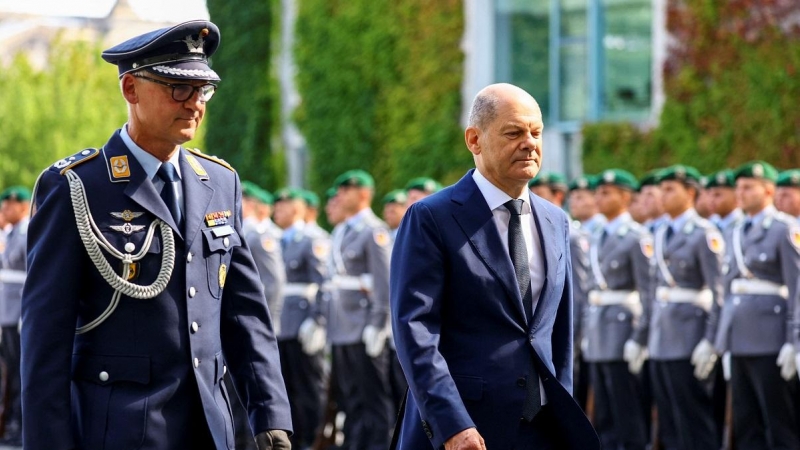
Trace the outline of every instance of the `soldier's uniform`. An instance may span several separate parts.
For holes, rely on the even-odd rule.
[[[782,198],[782,202],[790,202],[781,206],[787,210],[783,211],[796,219],[800,224],[800,205],[797,204],[800,202],[800,169],[790,169],[779,173],[776,183],[776,200],[780,195]]]
[[[798,381],[793,370],[795,354],[795,338],[792,324],[798,296],[797,284],[800,277],[800,228],[792,217],[779,212],[771,205],[754,216],[749,216],[729,230],[723,266],[725,293],[725,300],[716,341],[717,351],[731,353],[731,383],[734,437],[737,448],[754,449],[767,448],[800,449],[800,435],[798,431]],[[735,173],[736,178],[752,178],[774,183],[778,172],[768,164],[760,161],[742,165]],[[789,373],[782,374],[781,359],[785,360]]]
[[[722,294],[720,267],[721,252],[724,246],[721,235],[713,224],[699,217],[695,210],[691,208],[657,229],[654,238],[655,288],[655,300],[652,305],[648,343],[652,387],[658,411],[659,435],[666,450],[719,449],[719,438],[712,404],[713,378],[703,382],[694,376],[698,364],[693,368],[692,360],[699,354],[707,354],[715,335]],[[700,175],[694,168],[683,166],[674,166],[661,171],[659,181],[676,180],[688,184],[699,183]]]
[[[324,327],[325,320],[322,314],[320,289],[326,278],[326,265],[330,244],[328,239],[315,234],[310,226],[299,220],[284,231],[280,239],[287,282],[284,291],[283,309],[280,318],[280,330],[277,335],[283,371],[292,412],[292,417],[295,433],[292,437],[293,447],[300,449],[309,448],[313,443],[323,409],[323,396],[325,372],[323,347],[310,349],[303,346],[298,338],[301,327]],[[285,188],[276,193],[276,202],[301,199],[301,193],[295,189]]]
[[[331,251],[332,268],[330,282],[334,289],[327,314],[329,342],[332,346],[332,369],[346,416],[344,428],[346,449],[384,449],[388,445],[390,428],[393,418],[388,377],[388,352],[385,348],[373,355],[367,353],[367,345],[378,351],[388,337],[389,315],[389,297],[388,288],[390,249],[390,239],[388,228],[368,207],[337,226],[332,238]],[[335,185],[340,188],[348,186],[373,187],[374,183],[371,177],[363,171],[349,171],[337,178]]]
[[[658,186],[659,177],[658,179],[659,172],[663,169],[654,169],[645,174],[639,181],[639,188],[640,192],[648,186]],[[643,224],[651,234],[654,234],[656,230],[663,224],[669,221],[669,217],[665,214],[662,216],[650,219]]]
[[[705,185],[705,189],[714,189],[719,188],[735,190],[735,183],[733,171],[729,169],[724,169],[708,176]],[[726,216],[722,217],[715,213],[709,220],[714,223],[724,236],[742,219],[744,215],[740,209],[736,208]]]
[[[250,425],[257,433],[278,429],[291,431],[290,411],[279,363],[277,345],[258,272],[242,233],[240,184],[237,173],[221,160],[182,147],[165,163],[138,147],[123,125],[101,149],[87,149],[55,163],[40,176],[34,195],[35,211],[29,226],[28,276],[22,298],[22,370],[24,437],[25,449],[233,449],[234,437],[230,408],[232,394],[221,381],[229,371],[249,412]],[[138,69],[177,79],[219,80],[206,63],[220,40],[216,25],[199,19],[142,35],[104,52],[104,59],[118,65],[121,77]]]
[[[648,257],[652,255],[652,241],[647,231],[633,220],[628,212],[624,212],[592,236],[589,254],[592,287],[588,294],[588,304],[584,316],[583,332],[586,342],[583,357],[589,363],[595,402],[594,425],[606,449],[644,449],[648,441],[646,414],[641,384],[623,359],[623,348],[630,339],[642,347],[647,343],[647,323],[641,320],[643,308],[650,306],[650,274]],[[598,185],[607,184],[634,191],[639,186],[632,174],[619,170],[608,170],[598,177]]]
[[[2,327],[2,339],[0,343],[0,356],[3,360],[6,380],[3,403],[3,412],[5,427],[4,443],[19,444],[21,431],[20,366],[20,342],[19,327],[21,298],[26,275],[26,258],[28,226],[28,218],[26,217],[11,226],[6,236],[5,249],[0,255],[0,311],[0,327]],[[5,190],[0,196],[0,202],[7,201],[28,202],[31,194],[27,188],[17,186]]]

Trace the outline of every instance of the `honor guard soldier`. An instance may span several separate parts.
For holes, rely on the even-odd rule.
[[[320,289],[326,278],[326,266],[330,244],[328,239],[315,234],[305,221],[307,204],[300,189],[284,188],[275,193],[275,223],[284,229],[281,243],[287,283],[284,289],[284,298],[278,342],[285,381],[292,411],[292,419],[295,433],[292,437],[293,448],[306,449],[312,446],[321,417],[324,383],[323,351],[325,344],[325,321],[320,307],[322,299]]]
[[[0,355],[4,364],[5,376],[5,388],[3,394],[3,412],[5,433],[0,443],[15,445],[21,445],[21,428],[22,420],[20,394],[20,337],[19,330],[21,298],[26,275],[26,256],[29,207],[31,195],[27,187],[15,186],[6,189],[0,195],[0,212],[8,223],[10,227],[6,236],[5,249],[0,255],[0,324],[2,328],[2,335],[0,343]]]
[[[304,219],[307,225],[308,225],[307,232],[321,238],[330,239],[330,236],[328,232],[319,226],[318,222],[320,199],[317,194],[309,190],[300,190],[301,195],[306,205],[306,216]]]
[[[234,434],[230,408],[234,394],[224,387],[223,376],[230,372],[246,409],[260,449],[288,449],[291,420],[276,340],[261,281],[242,231],[240,179],[234,170],[223,161],[180,145],[193,138],[220,79],[207,63],[220,42],[219,29],[210,21],[194,20],[138,36],[103,52],[103,59],[118,66],[121,90],[128,106],[128,120],[100,149],[85,149],[52,165],[41,174],[34,192],[35,211],[29,227],[28,277],[22,299],[22,365],[23,437],[25,449],[234,449]]]
[[[792,216],[800,222],[800,169],[791,169],[780,173],[777,180],[777,185],[775,197],[775,205],[778,210]]]
[[[573,220],[573,228],[579,228],[584,230],[590,235],[604,226],[606,221],[603,215],[598,213],[595,196],[596,178],[591,175],[581,175],[570,182],[569,187],[568,207],[570,216]]]
[[[661,197],[662,197],[659,183],[658,175],[661,169],[654,169],[646,174],[639,181],[639,199],[641,202],[643,216],[647,219],[642,223],[652,235],[655,231],[662,223],[669,221],[669,216],[665,214]]]
[[[795,343],[793,324],[798,295],[797,283],[800,278],[800,228],[794,218],[777,211],[772,204],[778,174],[775,168],[760,160],[740,166],[735,172],[737,198],[746,218],[735,225],[729,232],[723,267],[725,279],[725,300],[716,341],[717,351],[731,353],[731,383],[734,441],[738,449],[800,449],[800,435],[798,431],[798,382],[796,378]]]
[[[407,202],[406,207],[408,207],[417,201],[435,193],[442,189],[442,185],[437,181],[428,177],[419,177],[411,180],[406,184],[405,189],[407,196]]]
[[[355,450],[368,449],[382,449],[387,448],[392,418],[388,370],[388,353],[385,349],[389,324],[389,305],[388,284],[391,241],[387,226],[375,216],[370,207],[374,191],[374,179],[361,169],[344,172],[333,183],[337,188],[336,201],[344,219],[334,231],[331,248],[332,269],[331,282],[335,290],[331,300],[328,316],[328,339],[332,346],[332,368],[346,417],[344,426],[345,442],[343,448]]]
[[[533,193],[555,205],[561,208],[564,204],[568,189],[566,178],[561,174],[554,172],[542,172],[528,182],[528,187]]]
[[[647,340],[647,323],[641,320],[643,308],[650,306],[650,283],[649,258],[652,254],[652,239],[644,227],[634,222],[627,210],[632,194],[639,187],[636,178],[628,172],[610,168],[597,177],[596,197],[599,210],[607,220],[607,224],[592,236],[589,255],[593,286],[588,295],[588,306],[584,314],[583,336],[587,343],[582,357],[589,363],[594,396],[594,424],[605,449],[645,449],[648,442],[646,415],[641,384],[636,375],[641,371]]]
[[[390,235],[393,241],[400,223],[407,208],[408,196],[405,190],[399,189],[391,191],[384,196],[381,202],[383,207],[382,216],[390,231]]]
[[[743,218],[743,213],[737,206],[735,191],[735,183],[733,171],[729,169],[724,169],[710,175],[707,178],[706,188],[710,195],[713,214],[710,219],[724,235],[729,230],[739,221]]]
[[[719,449],[719,432],[716,426],[712,402],[713,382],[709,377],[716,363],[713,345],[722,294],[720,267],[724,244],[721,235],[714,225],[699,216],[693,208],[701,175],[693,167],[677,165],[662,170],[658,175],[660,192],[665,211],[671,219],[658,227],[654,237],[654,260],[656,264],[655,297],[650,320],[648,347],[652,386],[658,412],[659,435],[666,450]]]

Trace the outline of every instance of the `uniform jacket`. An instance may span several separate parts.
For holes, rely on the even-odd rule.
[[[692,209],[688,213],[687,219],[681,229],[676,231],[667,244],[666,239],[666,232],[671,222],[661,224],[654,237],[655,255],[651,262],[655,265],[654,288],[670,285],[656,265],[660,245],[663,250],[663,259],[673,277],[677,287],[700,290],[706,288],[711,290],[713,298],[709,312],[691,303],[664,302],[657,299],[652,302],[648,346],[650,358],[654,360],[672,360],[689,359],[696,345],[704,338],[713,343],[716,333],[720,307],[722,302],[721,247],[722,238],[715,226],[701,217]]]
[[[411,389],[400,429],[398,449],[439,449],[448,438],[469,427],[476,426],[489,449],[510,450],[518,429],[528,382],[534,363],[542,381],[548,402],[559,422],[564,433],[576,449],[600,448],[589,422],[572,398],[572,279],[569,248],[569,224],[563,211],[531,193],[530,198],[544,255],[546,277],[531,323],[527,322],[511,259],[500,237],[491,212],[470,171],[458,183],[416,203],[407,211],[399,230],[392,258],[392,318],[398,356]]]
[[[244,227],[244,233],[245,239],[254,259],[265,293],[268,307],[275,326],[276,334],[280,335],[280,319],[283,306],[283,288],[286,281],[286,277],[280,243],[282,232],[271,220],[267,220]]]
[[[725,300],[720,319],[720,324],[715,345],[720,352],[729,351],[735,356],[759,356],[777,354],[784,343],[794,343],[791,326],[794,310],[798,296],[797,283],[800,278],[800,229],[793,218],[770,207],[765,210],[763,219],[755,222],[745,235],[742,222],[731,228],[726,236],[726,246],[723,267],[725,291]],[[731,280],[747,277],[738,269],[733,242],[733,233],[740,233],[743,262],[755,278],[786,286],[788,290],[788,300],[776,295],[739,294],[731,292]]]
[[[0,265],[0,269],[18,272],[25,272],[26,268],[26,254],[28,226],[29,224],[27,217],[12,227],[6,238],[5,249],[0,255],[2,262]],[[9,282],[4,282],[2,287],[0,287],[0,326],[17,326],[20,319],[20,306],[23,287],[23,283]]]
[[[256,433],[269,429],[291,429],[290,413],[270,316],[256,267],[241,231],[241,190],[237,174],[221,164],[179,149],[185,208],[185,229],[179,232],[168,209],[117,131],[101,150],[85,150],[70,160],[61,160],[41,175],[35,197],[36,212],[29,225],[29,273],[22,300],[22,393],[25,449],[186,449],[193,415],[205,418],[217,449],[234,449],[234,436],[230,408],[232,392],[227,392],[221,378],[229,370]],[[75,328],[96,318],[108,306],[113,291],[90,260],[77,231],[67,178],[59,172],[72,167],[85,185],[91,214],[104,237],[118,250],[132,242],[137,253],[143,246],[146,231],[135,231],[128,235],[111,227],[147,225],[159,217],[172,227],[176,248],[175,266],[166,289],[155,298],[138,300],[123,296],[115,312],[97,328],[76,336]],[[161,265],[163,243],[158,231],[132,281],[143,286],[152,283]],[[124,219],[110,214],[126,211],[141,215]],[[116,270],[121,262],[103,253]]]
[[[591,283],[590,278],[591,277],[588,256],[591,234],[587,231],[575,226],[574,222],[570,229],[570,249],[571,261],[573,272],[572,284],[573,300],[573,339],[576,346],[576,351],[579,351],[581,339],[583,335],[583,316],[585,311],[588,307],[588,292]]]
[[[371,325],[380,329],[388,327],[389,315],[389,267],[391,243],[387,226],[369,208],[359,213],[359,217],[352,226],[345,223],[339,225],[341,233],[331,246],[332,268],[332,275],[338,275],[358,277],[366,274],[372,277],[372,287],[371,291],[338,289],[332,296],[327,313],[328,327],[328,339],[332,344],[343,345],[361,342],[362,334],[366,325]]]
[[[327,274],[326,265],[330,244],[328,239],[316,236],[322,236],[308,225],[295,230],[293,235],[289,239],[284,241],[283,254],[287,283],[300,284],[315,284],[319,289],[323,285]],[[307,318],[312,317],[320,321],[322,296],[321,291],[317,288],[317,292],[310,292],[308,296],[294,295],[286,295],[281,316],[280,339],[296,339],[301,325]]]
[[[593,274],[593,270],[600,270],[609,291],[635,291],[639,293],[641,308],[649,307],[651,291],[650,286],[650,269],[646,246],[641,242],[650,236],[645,228],[634,222],[630,215],[626,214],[620,218],[621,222],[615,232],[602,239],[603,228],[593,235],[591,245],[596,250],[597,260],[589,263],[597,262],[598,267],[589,268],[589,277],[592,282],[591,290],[601,290]],[[643,346],[647,344],[647,323],[640,320],[642,312],[623,305],[589,305],[584,315],[584,337],[588,340],[584,357],[588,361],[622,361],[624,343],[631,338]]]

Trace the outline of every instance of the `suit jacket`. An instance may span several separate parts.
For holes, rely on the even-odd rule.
[[[28,227],[29,223],[27,217],[12,227],[6,238],[5,250],[0,253],[0,269],[22,273],[26,272],[26,246]],[[11,282],[3,282],[0,288],[0,326],[17,326],[20,319],[20,308],[23,285],[25,283]]]
[[[241,231],[241,189],[237,173],[216,161],[179,149],[185,208],[185,228],[180,231],[152,183],[117,132],[101,150],[88,149],[56,164],[41,175],[35,197],[36,212],[29,227],[29,273],[22,298],[22,370],[23,437],[26,449],[189,449],[191,430],[201,422],[207,423],[217,449],[234,449],[234,433],[230,409],[232,392],[226,391],[222,376],[230,371],[255,433],[271,429],[291,429],[290,411],[280,367],[276,339],[257,270]],[[79,235],[67,180],[61,170],[73,169],[85,186],[89,208],[99,230],[114,248],[121,250],[131,243],[137,253],[144,247],[145,231],[135,229],[159,217],[169,225],[175,238],[175,266],[166,289],[154,298],[137,300],[123,295],[114,313],[96,329],[76,336],[74,329],[101,315],[114,293],[90,259]],[[158,232],[131,281],[142,286],[152,284],[161,266],[164,245]],[[119,269],[120,261],[103,252],[113,269]]]
[[[493,216],[470,171],[460,182],[414,204],[407,212],[398,232],[392,259],[391,296],[393,329],[399,358],[410,389],[399,433],[399,449],[439,449],[447,439],[465,429],[475,426],[486,442],[487,448],[495,450],[511,449],[519,426],[528,382],[537,382],[530,368],[535,364],[550,406],[559,420],[561,433],[572,442],[571,448],[590,449],[599,447],[597,437],[584,415],[572,398],[572,307],[568,220],[562,211],[531,193],[531,202],[545,258],[546,278],[531,323],[527,322],[512,263],[494,222]]]

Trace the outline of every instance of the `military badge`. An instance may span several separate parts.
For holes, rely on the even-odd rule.
[[[218,279],[220,288],[223,288],[225,284],[226,280],[227,272],[227,268],[225,264],[221,264],[219,270],[218,275]]]
[[[755,178],[762,178],[764,175],[764,169],[762,165],[758,164],[754,164],[752,168],[752,173]]]
[[[201,34],[197,39],[193,39],[191,35],[190,35],[181,41],[187,45],[188,52],[193,53],[198,53],[203,54],[204,37]]]
[[[202,179],[208,179],[208,174],[196,158],[190,154],[186,154],[186,159],[190,166],[197,175]]]
[[[707,245],[712,252],[716,254],[720,254],[724,251],[725,245],[722,235],[718,232],[712,231],[706,234]]]
[[[230,210],[221,211],[209,213],[205,215],[205,221],[209,227],[227,224],[229,218],[232,214]]]
[[[131,263],[129,267],[129,271],[127,279],[127,281],[132,281],[138,277],[139,271],[139,264],[137,263]]]
[[[385,230],[381,229],[376,229],[373,234],[374,241],[381,247],[388,245],[391,241],[389,234]]]
[[[615,175],[613,171],[606,171],[603,176],[604,181],[607,183],[613,183],[615,179]]]
[[[790,241],[796,250],[800,252],[800,227],[794,226],[790,231]]]
[[[654,248],[653,241],[652,237],[648,236],[640,240],[640,247],[642,252],[648,259],[654,257]]]
[[[113,178],[126,178],[131,176],[127,156],[125,155],[121,156],[111,157],[110,160],[111,169]]]
[[[125,210],[121,212],[110,212],[110,215],[115,218],[120,219],[126,222],[129,222],[143,215],[143,212],[134,212],[129,210]]]
[[[312,252],[316,258],[322,260],[326,259],[329,253],[330,247],[329,243],[324,240],[315,240],[312,245]]]
[[[122,225],[111,225],[110,228],[117,232],[121,232],[127,236],[129,236],[134,233],[142,230],[146,227],[143,225],[133,225],[130,223],[126,223]]]
[[[270,237],[264,237],[261,241],[262,248],[266,251],[268,252],[272,252],[276,250],[277,246],[277,242],[274,238]]]

